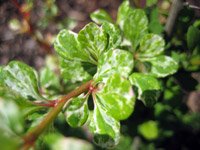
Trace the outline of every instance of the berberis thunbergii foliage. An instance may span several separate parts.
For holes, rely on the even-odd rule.
[[[55,41],[54,46],[60,61],[61,76],[66,82],[70,81],[70,83],[85,82],[92,80],[89,89],[78,96],[71,99],[63,109],[63,112],[69,125],[73,127],[79,127],[85,124],[89,127],[94,136],[94,142],[101,147],[112,148],[118,144],[120,137],[120,121],[128,118],[132,113],[134,109],[135,100],[139,99],[147,106],[151,107],[155,104],[161,91],[161,86],[158,78],[163,78],[176,72],[178,68],[177,62],[170,57],[164,54],[164,49],[165,43],[162,37],[148,32],[148,20],[143,10],[139,9],[134,9],[130,7],[128,1],[122,3],[119,9],[116,24],[105,11],[99,10],[91,14],[91,18],[94,22],[87,24],[78,34],[68,30],[61,30]],[[0,75],[0,93],[1,97],[15,100],[22,105],[23,109],[23,115],[38,110],[36,105],[43,104],[44,106],[49,103],[48,96],[41,95],[39,85],[43,85],[39,81],[37,72],[32,68],[22,62],[12,61],[8,65],[1,68]],[[91,111],[88,105],[88,100],[90,95],[92,96],[94,107]],[[54,76],[48,73],[48,69],[45,76],[53,80]],[[3,130],[1,126],[0,131]],[[26,107],[30,109],[24,109]]]

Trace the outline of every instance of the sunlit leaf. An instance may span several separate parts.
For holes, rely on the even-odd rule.
[[[117,48],[121,43],[122,39],[121,34],[121,32],[117,25],[111,24],[113,23],[104,22],[102,26],[103,31],[108,34],[108,46],[107,48],[108,50]]]
[[[96,80],[101,80],[101,79],[105,80],[106,79],[113,74],[118,73],[120,73],[123,77],[127,78],[130,72],[132,71],[133,67],[133,57],[131,53],[127,51],[116,49],[115,50],[111,50],[103,54],[100,58],[98,62],[98,68],[97,73],[95,76]]]
[[[140,125],[138,129],[140,134],[143,136],[148,140],[152,140],[158,138],[159,132],[158,126],[157,122],[153,121],[147,121]]]
[[[121,77],[120,76],[119,74],[115,74],[111,76],[105,84],[103,88],[103,89],[96,93],[96,98],[99,103],[103,105],[109,115],[118,120],[123,120],[128,118],[131,114],[133,112],[135,101],[134,93],[133,93],[130,82],[127,80]]]
[[[129,1],[127,0],[123,2],[120,6],[118,10],[117,19],[117,24],[121,25],[119,26],[122,27],[123,27],[124,23],[124,21],[127,17],[130,9],[131,9],[129,5]]]
[[[112,18],[110,16],[105,10],[101,9],[97,10],[90,14],[90,18],[93,19],[91,20],[98,24],[101,24],[105,22],[112,22]]]
[[[90,123],[90,127],[92,131],[94,134],[94,142],[98,145],[104,148],[111,148],[117,145],[119,141],[120,137],[120,126],[119,122],[109,115],[108,115],[106,110],[103,108],[99,102],[95,102],[95,105],[93,115],[91,119],[92,119]]]
[[[167,56],[162,55],[155,57],[148,60],[148,62],[150,62],[152,66],[151,65],[151,69],[150,74],[151,72],[154,76],[159,77],[165,77],[169,75],[173,74],[177,71],[178,67],[178,63],[175,60],[168,56]]]
[[[90,56],[90,58],[89,59],[97,63],[98,59],[102,53],[103,52],[106,50],[107,42],[107,37],[106,35],[101,28],[97,25],[93,23],[89,23],[79,32],[78,37],[78,41],[80,42],[81,50],[87,52]],[[77,54],[80,55],[80,54],[81,53]]]
[[[23,98],[31,101],[36,100],[43,100],[44,98],[40,95],[38,87],[38,76],[35,70],[27,65],[21,62],[16,61],[12,61],[6,66],[2,69],[1,77],[1,81],[3,81],[4,86],[5,86],[11,91],[15,94],[19,95]]]
[[[65,116],[67,121],[70,126],[75,127],[79,127],[83,125],[87,120],[89,113],[89,111],[87,103],[87,98],[86,98],[83,96],[78,96],[80,97],[73,98],[66,107],[66,109],[64,111]]]
[[[63,78],[66,82],[69,81],[73,83],[77,82],[86,81],[90,79],[91,79],[91,77],[84,69],[80,61],[72,61],[66,60],[61,58],[60,61],[61,74]]]
[[[56,51],[59,55],[65,59],[70,60],[77,60],[81,61],[90,62],[89,55],[89,54],[80,48],[79,43],[77,40],[77,34],[71,31],[70,31],[63,29],[65,30],[61,30],[57,36],[56,41],[55,39],[54,47]]]
[[[157,79],[149,75],[147,75],[140,73],[133,73],[129,78],[129,79],[131,82],[131,83],[135,88],[134,92],[137,92],[138,98],[138,99],[142,100],[145,105],[150,107],[154,105],[156,102],[160,94],[161,88],[161,86]]]
[[[138,54],[139,57],[154,57],[160,55],[164,51],[164,47],[165,43],[163,39],[163,38],[158,35],[154,34],[147,34],[141,39],[140,43],[140,46]]]

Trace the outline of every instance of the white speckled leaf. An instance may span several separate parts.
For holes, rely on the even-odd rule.
[[[97,63],[98,59],[102,53],[103,52],[106,50],[107,42],[107,37],[106,35],[100,27],[94,23],[89,23],[79,32],[78,36],[78,40],[80,43],[81,49],[90,54],[90,59]]]
[[[114,74],[108,79],[103,88],[103,89],[96,93],[97,98],[96,96],[98,102],[103,106],[105,107],[105,109],[109,115],[118,120],[123,120],[128,118],[131,114],[133,112],[135,101],[134,93],[133,93],[130,82],[127,80],[123,78],[118,74]]]
[[[101,24],[105,22],[112,22],[112,18],[110,16],[105,10],[101,9],[97,10],[94,12],[90,14],[90,16],[91,20],[98,24]]]
[[[144,11],[140,9],[129,9],[128,14],[125,19],[123,24],[122,29],[124,32],[124,36],[132,43],[133,49],[134,50],[135,50],[143,36],[147,33],[148,23],[148,21],[147,16],[146,16]]]
[[[82,66],[80,61],[73,61],[73,60],[71,61],[64,59],[61,58],[60,61],[61,74],[62,76],[65,81],[69,81],[73,83],[77,82],[78,81],[86,81],[92,78],[84,69]]]
[[[109,38],[108,39],[108,46],[107,48],[108,50],[117,48],[121,43],[122,40],[120,28],[119,30],[118,26],[108,22],[104,22],[102,26],[103,31],[107,34]]]
[[[66,120],[70,126],[75,127],[79,127],[83,125],[87,120],[89,113],[89,111],[87,103],[87,98],[89,97],[84,97],[82,94],[81,96],[74,98],[71,100],[70,101],[67,106],[65,110],[64,109],[64,114],[66,118]]]
[[[145,105],[150,107],[154,105],[156,102],[159,96],[161,89],[161,87],[159,81],[155,78],[149,75],[148,75],[141,73],[133,73],[129,78],[130,81],[133,86],[134,84],[135,90],[133,91],[137,92],[138,99],[142,100],[142,101]]]
[[[102,80],[106,81],[108,77],[112,75],[112,74],[119,73],[122,75],[120,76],[127,78],[130,72],[132,71],[133,67],[133,57],[131,53],[127,51],[116,49],[115,50],[111,50],[103,54],[100,58],[98,62],[98,66],[97,73],[95,76],[95,80],[98,81],[98,80]]]
[[[77,34],[71,31],[65,30],[66,29],[62,30],[61,30],[57,36],[56,41],[55,39],[54,47],[56,51],[59,55],[65,59],[72,60],[76,60],[88,62],[92,62],[93,61],[89,59],[89,53],[86,52],[79,47],[79,42],[77,40]]]
[[[138,56],[141,57],[154,57],[160,55],[164,51],[164,47],[165,43],[162,37],[158,35],[154,34],[147,34],[141,39],[140,44],[140,46]]]
[[[117,19],[117,24],[119,24],[121,28],[122,28],[124,24],[124,20],[128,17],[128,14],[130,10],[131,9],[129,5],[129,1],[127,0],[123,2],[120,6],[118,10]]]
[[[96,100],[95,102],[94,110],[93,112],[90,123],[90,128],[94,134],[94,142],[98,145],[104,148],[112,148],[118,144],[120,137],[120,123],[112,117],[106,113],[108,112],[103,108],[101,104],[99,104]]]
[[[15,94],[20,95],[21,97],[26,99],[30,101],[39,100],[44,100],[44,99],[40,94],[38,88],[38,76],[35,70],[29,66],[21,62],[15,61],[11,61],[8,65],[3,68],[1,74],[1,79],[3,83],[4,87],[5,86],[11,91]]]
[[[169,75],[174,74],[178,69],[178,63],[172,58],[168,56],[161,55],[156,57],[146,60],[152,64],[150,73],[156,77],[165,77]]]

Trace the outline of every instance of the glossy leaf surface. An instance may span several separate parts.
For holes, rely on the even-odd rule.
[[[160,55],[164,51],[164,47],[165,43],[163,39],[163,38],[158,35],[154,34],[147,34],[141,39],[140,44],[139,53],[139,57],[154,57]]]
[[[118,74],[115,74],[111,76],[110,77],[105,84],[102,90],[96,93],[97,97],[96,97],[98,102],[105,108],[108,114],[117,120],[122,120],[126,119],[130,116],[133,111],[134,106],[135,102],[135,98],[132,90],[131,85],[129,81],[123,78]]]
[[[133,67],[133,58],[131,53],[127,51],[116,49],[115,50],[111,50],[103,54],[100,58],[98,64],[98,68],[96,76],[96,80],[104,80],[106,79],[113,74],[118,73],[120,73],[123,77],[127,78],[130,72],[132,71]]]
[[[91,119],[90,126],[91,129],[94,134],[94,142],[98,145],[104,148],[111,148],[117,145],[119,141],[120,135],[120,126],[119,122],[109,115],[108,114],[106,110],[97,102],[95,102],[95,105],[93,115]]]
[[[5,86],[11,91],[15,94],[19,95],[24,98],[31,101],[36,100],[40,100],[45,99],[40,95],[38,87],[38,75],[37,75],[35,70],[27,65],[21,62],[16,61],[12,61],[6,66],[2,69],[1,77],[3,82],[4,87]]]
[[[135,90],[133,91],[137,92],[138,98],[138,99],[142,100],[145,105],[150,107],[154,105],[156,102],[159,96],[161,89],[160,83],[159,83],[157,79],[149,75],[144,74],[140,73],[133,73],[129,78],[129,79],[131,83],[135,88]]]
[[[78,40],[80,43],[81,49],[88,53],[90,56],[90,58],[89,59],[97,63],[97,61],[101,54],[106,50],[107,42],[107,37],[106,35],[101,28],[97,25],[93,23],[89,23],[79,32],[78,36]]]
[[[121,32],[117,25],[111,24],[113,23],[104,22],[102,26],[102,30],[108,35],[108,44],[107,48],[108,50],[117,48],[121,43],[122,39],[121,34]]]
[[[66,119],[69,125],[73,127],[79,127],[83,125],[87,120],[89,113],[89,111],[87,103],[87,98],[83,97],[84,96],[81,96],[74,98],[71,100],[70,101],[66,108],[64,112]]]
[[[77,34],[71,31],[65,30],[66,29],[62,30],[61,30],[57,36],[56,41],[55,39],[54,47],[56,51],[59,55],[65,59],[70,60],[76,60],[90,62],[89,55],[88,53],[87,53],[79,47],[79,42],[77,40]]]
[[[177,71],[178,67],[178,63],[172,58],[168,56],[160,55],[160,56],[149,59],[148,62],[150,62],[152,66],[151,65],[151,69],[150,73],[151,73],[156,77],[165,77],[169,75],[173,74]]]
[[[98,10],[97,10],[94,12],[90,14],[90,18],[93,19],[91,20],[98,24],[101,24],[105,22],[112,22],[112,18],[110,16],[105,10],[101,9],[100,9]]]

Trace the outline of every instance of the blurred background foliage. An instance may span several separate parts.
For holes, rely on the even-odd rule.
[[[159,34],[165,38],[167,53],[172,55],[179,64],[179,72],[162,80],[163,92],[158,101],[153,107],[149,108],[145,107],[141,101],[137,101],[134,112],[130,118],[121,123],[121,129],[122,137],[119,144],[115,149],[118,150],[140,150],[147,149],[151,150],[158,149],[198,149],[200,146],[200,18],[200,2],[197,0],[182,1],[182,7],[178,14],[173,26],[172,33],[168,34],[165,29],[171,11],[174,4],[171,0],[130,0],[133,7],[142,8],[146,11],[149,21],[149,31],[153,33]],[[2,66],[14,59],[21,60],[36,68],[40,71],[41,91],[47,98],[52,99],[58,96],[57,93],[64,94],[73,89],[90,77],[86,75],[78,78],[80,80],[68,80],[69,77],[65,74],[61,75],[58,65],[59,60],[54,54],[52,46],[53,41],[58,31],[64,28],[70,29],[74,31],[79,31],[86,23],[90,22],[89,14],[98,8],[105,9],[115,20],[118,7],[123,0],[46,0],[42,1],[36,0],[12,0],[8,1],[0,1],[0,63]],[[29,107],[20,107],[10,99],[16,98],[3,91],[0,85],[0,121],[6,124],[0,124],[0,132],[5,133],[0,135],[0,144],[2,149],[16,149],[16,145],[23,141],[18,137],[37,124],[43,116],[41,112],[46,112],[44,108],[37,107],[29,109]],[[61,113],[52,126],[39,139],[35,145],[35,149],[58,149],[73,150],[80,149],[84,150],[101,149],[92,143],[92,136],[86,127],[78,128],[71,128],[66,122],[64,117]],[[91,71],[92,66],[86,64],[85,68]],[[32,114],[33,109],[39,109],[38,113]],[[65,68],[67,62],[62,62]],[[27,120],[23,120],[24,116],[26,116]],[[73,77],[73,70],[71,75]]]

